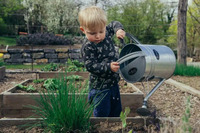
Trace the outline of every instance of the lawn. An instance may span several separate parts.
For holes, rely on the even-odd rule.
[[[14,46],[16,45],[16,38],[6,37],[2,37],[1,35],[0,40],[0,45],[7,46],[5,45]]]
[[[32,69],[32,65],[28,65],[18,64],[12,65],[8,64],[10,65],[6,64],[5,63],[6,69]],[[46,66],[48,64],[42,64],[38,65],[33,65],[33,69],[40,69]]]

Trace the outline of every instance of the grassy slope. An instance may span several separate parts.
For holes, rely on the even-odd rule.
[[[16,39],[15,38],[5,37],[0,37],[0,45],[6,46],[7,45],[12,46],[16,45]]]

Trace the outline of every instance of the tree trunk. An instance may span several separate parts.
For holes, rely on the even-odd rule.
[[[187,54],[187,47],[186,32],[186,28],[187,12],[188,0],[179,0],[178,11],[178,36],[177,40],[178,44],[178,49],[177,53],[178,57],[178,63],[186,65],[187,64],[186,60]]]

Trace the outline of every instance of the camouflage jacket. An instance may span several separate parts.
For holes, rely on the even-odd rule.
[[[113,21],[108,25],[106,27],[106,35],[104,40],[97,44],[91,42],[85,38],[84,42],[81,49],[81,53],[84,60],[84,63],[87,70],[88,71],[90,72],[90,82],[89,84],[90,88],[101,89],[107,89],[117,83],[118,83],[120,78],[118,73],[111,72],[110,63],[114,61],[117,61],[119,57],[119,55],[118,51],[115,50],[114,42],[112,40],[113,35],[120,29],[123,29],[123,27],[121,23],[117,21]]]

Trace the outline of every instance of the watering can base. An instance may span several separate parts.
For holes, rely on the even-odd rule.
[[[147,108],[141,107],[142,108],[138,108],[136,111],[138,115],[143,116],[150,116],[151,114],[151,113]]]

